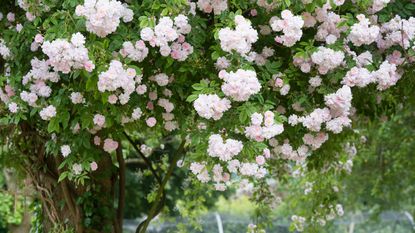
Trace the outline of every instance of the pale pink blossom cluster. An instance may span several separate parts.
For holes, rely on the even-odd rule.
[[[343,85],[342,88],[338,89],[335,93],[329,94],[324,97],[325,103],[330,109],[330,112],[333,117],[344,116],[345,116],[350,114],[352,95],[351,89],[349,86]]]
[[[226,139],[226,141],[224,141],[221,135],[217,134],[214,134],[209,137],[209,145],[207,151],[209,156],[213,157],[217,157],[222,161],[227,161],[231,160],[234,156],[238,155],[242,150],[243,149],[243,145],[241,141],[236,140],[232,139]]]
[[[103,147],[104,151],[109,152],[107,153],[111,153],[117,149],[119,145],[119,143],[110,138],[108,138],[104,140],[104,144]]]
[[[320,24],[317,29],[317,33],[315,37],[317,41],[324,41],[328,44],[333,44],[336,40],[340,38],[341,33],[347,30],[347,27],[343,26],[338,28],[338,24],[344,21],[339,15],[331,11],[327,11],[331,9],[329,2],[328,2],[321,8],[317,8],[315,12],[316,13],[315,18]]]
[[[33,93],[40,97],[48,97],[51,95],[52,91],[52,89],[48,86],[47,86],[45,82],[41,81],[38,81],[30,85],[30,89],[31,93]]]
[[[85,103],[85,99],[81,93],[79,92],[72,92],[70,96],[71,102],[74,104],[81,104]]]
[[[279,146],[278,141],[274,140],[270,143],[273,148],[272,153],[273,151],[273,154],[281,156],[281,158],[295,161],[299,162],[303,162],[307,157],[310,153],[309,151],[309,147],[305,145],[300,146],[296,149],[290,144],[288,140],[285,140],[283,144]]]
[[[363,67],[372,63],[373,62],[373,58],[372,54],[368,51],[366,51],[357,56],[358,55],[354,54],[353,57],[356,62],[356,65],[359,67]]]
[[[156,82],[158,86],[162,87],[168,85],[170,81],[171,80],[167,74],[163,73],[158,73],[160,74],[157,74],[148,78],[150,79],[148,80]]]
[[[234,173],[237,174],[238,172],[243,176],[253,177],[259,179],[265,177],[267,171],[264,166],[266,162],[266,158],[270,158],[270,152],[268,149],[264,149],[264,155],[259,155],[255,158],[255,162],[242,162],[236,159],[230,159],[226,161],[226,169],[229,171],[224,173],[224,169],[222,165],[217,163],[213,165],[212,171],[212,178],[208,170],[206,161],[198,162],[192,162],[190,166],[191,172],[195,175],[197,179],[203,183],[206,183],[212,180],[216,183],[214,186],[216,190],[221,191],[226,190],[227,186],[231,184],[231,179],[230,173]],[[215,135],[219,137],[218,139],[219,143],[223,143],[220,135]],[[242,150],[242,144],[241,147]]]
[[[215,67],[219,70],[227,69],[230,65],[230,61],[225,57],[219,57],[215,63]]]
[[[29,9],[29,5],[27,1],[25,0],[18,0],[18,3],[19,7],[26,11]]]
[[[209,182],[211,178],[210,177],[208,170],[207,171],[205,163],[192,162],[190,166],[190,169],[192,173],[196,175],[197,178],[200,182],[205,183]]]
[[[383,36],[378,38],[377,44],[380,49],[384,49],[389,48],[394,45],[401,45],[404,49],[408,49],[411,45],[411,41],[415,40],[415,18],[411,17],[407,20],[402,18],[398,15],[392,19],[388,22],[383,24],[382,25],[380,30]]]
[[[345,84],[342,88],[338,89],[336,93],[333,93],[325,96],[325,103],[330,109],[332,119],[326,123],[326,129],[336,134],[340,133],[344,127],[351,127],[351,121],[349,117],[351,108],[352,93],[350,87]]]
[[[184,41],[184,36],[180,36],[178,41],[180,42],[174,42],[171,46],[171,52],[170,54],[172,58],[177,60],[179,61],[183,61],[187,59],[189,55],[193,53],[193,46],[186,42],[182,42],[180,41]]]
[[[0,101],[2,101],[4,103],[8,103],[10,99],[10,97],[14,96],[15,94],[15,93],[12,87],[10,86],[12,85],[6,84],[4,87],[4,92],[3,90],[0,86]]]
[[[77,5],[75,12],[77,16],[84,16],[86,19],[86,29],[90,32],[94,33],[100,37],[105,37],[109,34],[115,32],[120,23],[120,18],[126,23],[132,21],[133,17],[133,11],[129,9],[127,5],[115,0],[85,0],[83,5]]]
[[[25,15],[28,21],[29,20],[30,22],[35,21],[33,20],[37,17],[34,14],[29,11],[31,6],[31,2],[29,2],[26,0],[17,0],[19,7],[26,11]],[[42,6],[43,8],[43,10],[47,11],[49,7],[44,5],[43,0],[40,0],[36,1],[36,4]]]
[[[304,21],[304,28],[309,28],[314,27],[317,22],[316,18],[310,13],[308,12],[303,12],[302,15],[302,17]]]
[[[94,161],[90,163],[90,167],[91,171],[96,171],[98,168],[98,164]]]
[[[310,86],[313,88],[319,87],[322,84],[322,80],[320,76],[315,76],[311,78],[310,77],[309,82]]]
[[[317,108],[307,115],[302,117],[299,117],[295,115],[291,115],[288,120],[290,125],[294,126],[300,123],[309,130],[313,132],[320,132],[324,123],[326,124],[326,129],[334,133],[340,133],[344,127],[348,127],[351,125],[351,121],[349,117],[351,109],[351,105],[352,95],[350,87],[344,84],[343,87],[339,89],[334,93],[326,95],[325,98],[325,103],[327,107],[323,108]]]
[[[54,83],[58,82],[60,78],[57,72],[51,71],[47,61],[43,60],[39,60],[36,58],[31,59],[31,64],[32,68],[24,77],[23,75],[22,84],[25,85],[30,84],[29,88],[30,90],[30,94],[25,93],[21,92],[21,98],[31,106],[33,106],[36,101],[38,97],[50,97],[52,90],[47,84],[48,81]]]
[[[38,95],[37,97],[36,93],[28,92],[26,91],[22,91],[20,94],[20,98],[30,106],[34,107],[36,106],[36,102],[38,99]]]
[[[165,129],[170,132],[179,128],[178,122],[176,121],[174,121],[174,114],[170,113],[163,113],[162,115],[164,122],[164,129]]]
[[[227,0],[198,0],[197,2],[197,6],[199,9],[200,10],[206,13],[211,13],[213,10],[213,12],[215,15],[219,15],[224,11],[228,9],[228,7]]]
[[[335,118],[334,118],[326,123],[326,129],[336,134],[342,132],[344,127],[350,127],[351,125],[351,119],[347,116],[340,116]]]
[[[130,68],[124,69],[123,65],[120,61],[112,60],[109,67],[107,71],[100,73],[98,77],[98,90],[101,92],[109,91],[114,92],[118,89],[122,89],[123,93],[119,93],[118,97],[115,95],[111,97],[116,101],[109,101],[115,103],[116,103],[118,98],[121,104],[126,104],[129,100],[131,95],[135,90],[135,83],[141,83],[141,77],[137,77],[135,69]]]
[[[187,59],[189,55],[193,53],[193,46],[185,41],[185,35],[191,32],[191,26],[188,22],[187,16],[180,14],[174,18],[174,20],[168,17],[164,17],[160,18],[158,23],[153,29],[149,27],[143,28],[140,33],[141,39],[145,41],[149,42],[150,46],[155,47],[155,46],[159,47],[159,51],[162,56],[170,56],[174,59],[179,61],[183,61]]]
[[[365,87],[369,84],[375,81],[373,77],[371,72],[365,68],[362,68],[354,67],[349,71],[347,72],[341,83],[350,87],[358,86],[359,87]]]
[[[105,116],[104,116],[100,114],[95,114],[93,118],[93,120],[94,124],[100,128],[102,128],[104,126],[105,122]]]
[[[71,149],[69,145],[62,145],[60,148],[61,153],[63,157],[67,157],[71,152]]]
[[[310,58],[307,57],[307,58],[296,56],[293,59],[293,64],[297,67],[299,67],[301,71],[305,73],[309,73],[311,71],[311,67],[313,63]]]
[[[323,47],[320,46],[317,51],[312,54],[311,57],[312,62],[316,64],[318,66],[318,70],[320,74],[326,74],[330,71],[333,70],[338,67],[343,63],[344,57],[344,53],[341,51],[336,51],[329,48]]]
[[[380,32],[380,28],[376,25],[370,26],[370,22],[368,18],[366,18],[364,14],[360,14],[355,17],[357,18],[359,22],[351,26],[351,30],[347,38],[352,42],[354,46],[368,45],[376,41],[377,37],[378,37]]]
[[[330,120],[331,119],[330,110],[327,108],[317,108],[309,114],[303,117],[299,117],[297,121],[298,122],[293,121],[293,125],[295,125],[298,123],[300,123],[309,130],[314,132],[318,132],[321,130],[322,124]]]
[[[6,16],[7,20],[10,22],[14,22],[16,20],[15,15],[13,12],[9,12]]]
[[[318,132],[318,133],[314,135],[312,134],[306,134],[303,136],[303,140],[304,144],[310,146],[312,150],[315,150],[321,147],[328,139],[329,138],[327,133],[322,132]]]
[[[7,58],[11,57],[11,52],[10,50],[6,45],[3,39],[0,38],[0,55],[1,55],[3,59],[9,59]]]
[[[359,87],[365,87],[371,83],[377,83],[377,89],[381,91],[385,90],[392,86],[394,86],[401,77],[402,73],[397,71],[397,65],[402,64],[403,60],[400,52],[394,51],[392,54],[388,55],[386,60],[381,64],[378,70],[371,72],[365,68],[354,67],[347,72],[341,83],[350,87],[358,86]]]
[[[155,126],[157,122],[156,118],[154,117],[150,117],[146,119],[146,123],[149,128],[150,126],[150,128]]]
[[[17,113],[19,109],[19,107],[16,103],[12,102],[10,102],[7,106],[9,111],[12,113]]]
[[[72,165],[73,174],[76,175],[80,175],[82,173],[83,169],[81,164],[76,163]]]
[[[265,168],[258,165],[257,163],[244,162],[242,163],[241,163],[239,167],[239,171],[241,174],[242,175],[247,176],[251,176],[259,179],[264,177],[265,176],[267,172]]]
[[[278,32],[282,31],[283,35],[274,37],[277,43],[281,43],[285,46],[289,47],[293,46],[296,42],[300,40],[303,34],[301,29],[304,25],[304,22],[301,16],[296,16],[289,10],[285,10],[281,12],[281,20],[277,17],[273,17],[270,21],[270,23],[272,30]]]
[[[37,51],[39,47],[40,47],[44,40],[44,38],[42,34],[39,33],[35,35],[34,40],[31,44],[30,48],[32,52],[33,52]]]
[[[400,51],[396,50],[395,49],[392,53],[392,54],[387,55],[386,59],[389,63],[394,64],[398,66],[398,65],[402,65],[405,61],[405,59],[406,58],[402,57],[402,53]]]
[[[52,105],[50,105],[42,109],[39,113],[40,116],[42,120],[44,120],[48,121],[52,119],[52,118],[56,116],[56,108]]]
[[[345,0],[333,0],[333,2],[336,6],[340,6],[344,4],[345,2]]]
[[[23,25],[19,23],[17,24],[16,25],[16,31],[20,33],[23,29]]]
[[[251,52],[246,56],[244,56],[247,60],[251,62],[255,62],[256,65],[261,66],[265,65],[268,60],[267,59],[272,56],[274,55],[275,50],[269,47],[265,47],[261,50],[263,51],[259,54],[258,53],[253,51]]]
[[[152,91],[149,91],[148,96],[149,100],[146,105],[146,108],[151,111],[155,110],[155,106],[161,107],[164,111],[162,114],[162,119],[165,121],[160,121],[163,123],[164,129],[170,132],[179,128],[178,122],[174,120],[175,118],[174,114],[172,113],[175,107],[173,103],[170,98],[173,94],[172,91],[164,87],[174,80],[174,77],[169,77],[167,74],[161,73],[149,77],[149,80],[155,82],[159,86],[164,88],[162,94],[167,98],[160,98],[156,90]],[[148,127],[153,127],[157,124],[158,120],[154,117],[149,117],[145,120]],[[139,94],[143,94],[147,91],[147,87],[144,85],[139,85],[135,91]],[[135,121],[134,117],[130,118],[124,117],[124,123]],[[144,89],[140,88],[144,86]]]
[[[231,108],[231,102],[226,98],[221,98],[215,94],[200,94],[196,100],[194,101],[193,105],[199,116],[208,119],[218,120],[222,117],[224,112]]]
[[[380,11],[387,6],[387,4],[391,1],[389,0],[373,0],[373,3],[370,10],[373,14]]]
[[[136,107],[133,111],[131,115],[131,118],[128,118],[127,123],[130,122],[137,120],[141,118],[143,112],[142,111],[140,107]]]
[[[245,136],[250,139],[260,142],[264,141],[264,139],[270,139],[280,134],[284,131],[284,128],[282,124],[276,123],[274,117],[275,117],[274,113],[270,111],[266,111],[264,114],[256,113],[256,112],[251,115],[251,124],[247,127],[245,129]]]
[[[222,90],[225,95],[232,98],[232,100],[237,101],[247,101],[251,95],[257,94],[261,90],[261,86],[259,82],[255,71],[239,69],[235,72],[232,71],[228,73],[224,70],[219,72],[219,78],[225,80],[221,87]]]
[[[396,64],[392,64],[387,61],[384,61],[380,66],[378,70],[373,72],[373,78],[377,83],[377,89],[382,91],[392,86],[394,86],[401,77],[401,75],[397,70]]]
[[[129,41],[127,41],[123,43],[123,47],[120,51],[120,53],[124,58],[127,57],[130,59],[134,61],[142,62],[147,56],[149,51],[145,44],[143,40],[139,40],[135,42],[135,44]]]
[[[272,74],[272,78],[268,83],[268,85],[272,87],[272,90],[277,91],[279,91],[282,96],[283,96],[287,95],[291,88],[290,84],[287,83],[282,80],[282,78],[283,74],[281,72],[273,75]]]
[[[73,34],[70,41],[63,39],[57,39],[51,42],[49,41],[45,41],[42,46],[42,52],[49,57],[48,61],[49,65],[53,67],[55,71],[60,71],[65,74],[69,73],[72,69],[81,69],[83,68],[89,72],[90,72],[96,67],[89,58],[88,55],[88,50],[84,47],[85,42],[85,38],[80,32]]]
[[[169,100],[164,98],[160,98],[157,103],[158,105],[164,109],[166,113],[169,113],[173,111],[174,109],[174,104]]]
[[[252,44],[258,40],[258,32],[252,28],[251,22],[247,19],[240,15],[236,15],[235,18],[235,23],[236,25],[234,30],[228,27],[220,29],[218,36],[219,36],[220,44],[223,51],[230,52],[235,51],[242,55],[247,54],[251,50]]]
[[[213,180],[215,183],[215,189],[219,191],[225,191],[226,189],[225,181],[226,182],[228,182],[230,179],[230,174],[226,172],[223,171],[223,167],[219,164],[215,164],[212,169],[213,176]]]
[[[282,79],[283,75],[280,71],[279,73],[272,75],[272,79],[268,83],[271,88],[275,91],[280,90],[284,85],[284,80]]]
[[[290,90],[291,86],[287,83],[288,84],[285,84],[281,87],[279,91],[282,96],[284,96],[288,94]]]

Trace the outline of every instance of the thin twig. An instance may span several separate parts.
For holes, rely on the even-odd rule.
[[[159,184],[161,185],[161,183],[162,183],[160,178],[156,171],[154,169],[150,160],[143,154],[142,154],[140,150],[137,146],[137,145],[129,135],[125,132],[124,131],[124,135],[125,135],[127,139],[130,143],[147,165],[153,175]]]
[[[163,200],[165,186],[169,180],[177,164],[177,162],[182,155],[184,148],[186,140],[183,138],[181,143],[179,147],[173,156],[169,169],[164,177],[162,182],[158,190],[158,192],[155,200],[152,206],[146,219],[137,227],[136,232],[137,233],[145,233],[151,221],[161,210],[163,205],[161,203],[162,198]]]

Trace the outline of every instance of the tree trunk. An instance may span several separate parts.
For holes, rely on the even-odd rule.
[[[44,161],[48,171],[31,169],[31,177],[35,186],[42,204],[43,216],[43,224],[44,232],[51,232],[53,228],[60,227],[57,229],[74,229],[76,233],[95,233],[100,232],[117,233],[121,233],[120,221],[117,217],[117,210],[114,205],[117,198],[115,194],[115,187],[117,180],[117,170],[113,164],[109,155],[103,155],[102,158],[98,163],[98,170],[90,174],[91,188],[87,190],[85,187],[79,186],[77,187],[68,180],[64,180],[58,183],[59,172],[57,168],[61,161],[48,156]],[[86,225],[86,218],[90,219]],[[77,200],[82,197],[82,201]],[[89,216],[85,216],[87,211]]]
[[[29,123],[22,123],[19,125],[21,133],[16,147],[23,156],[21,167],[27,174],[32,184],[36,191],[36,195],[42,204],[43,232],[50,232],[57,227],[59,230],[68,229],[72,229],[77,233],[122,233],[122,220],[123,216],[124,196],[122,191],[120,195],[116,195],[116,187],[119,176],[121,179],[119,190],[123,189],[124,179],[124,161],[122,157],[122,149],[118,150],[117,154],[121,169],[119,169],[114,165],[110,155],[102,151],[102,154],[97,162],[98,166],[97,170],[88,174],[89,178],[85,186],[77,186],[72,182],[66,179],[58,183],[59,176],[62,171],[69,168],[57,169],[62,161],[61,157],[47,154],[45,144],[48,139],[41,136]],[[116,208],[116,201],[118,197],[118,205],[122,208]]]

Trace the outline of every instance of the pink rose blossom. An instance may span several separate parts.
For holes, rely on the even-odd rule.
[[[92,171],[96,171],[98,169],[98,165],[95,161],[91,163],[90,162],[90,167]]]
[[[155,126],[157,122],[156,118],[152,117],[151,117],[147,119],[146,122],[147,126],[151,127]]]

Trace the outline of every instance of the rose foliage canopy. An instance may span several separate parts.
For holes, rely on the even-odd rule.
[[[54,223],[61,223],[79,232],[121,232],[124,204],[125,160],[134,157],[140,160],[149,176],[153,177],[152,190],[147,196],[151,206],[136,232],[145,232],[151,220],[162,211],[169,188],[169,179],[179,170],[184,171],[186,178],[180,189],[185,200],[177,209],[186,215],[203,204],[203,194],[234,190],[250,192],[258,205],[257,225],[249,228],[252,232],[267,228],[267,212],[278,205],[278,183],[303,176],[309,198],[304,209],[292,208],[292,230],[316,229],[344,213],[342,205],[336,201],[341,192],[340,178],[351,171],[356,148],[348,141],[360,136],[354,127],[356,122],[388,116],[400,104],[410,101],[415,89],[414,69],[415,4],[405,0],[253,0],[249,1],[203,0],[193,1],[179,0],[131,1],[103,0],[20,0],[3,2],[0,11],[0,143],[8,155],[8,160],[30,177],[42,201],[45,229],[51,229]],[[172,153],[165,152],[154,156],[155,151],[162,151],[167,143],[175,148]]]

